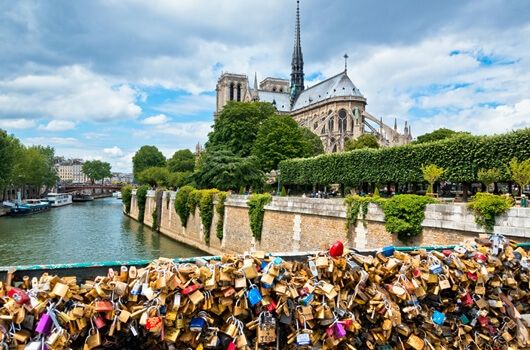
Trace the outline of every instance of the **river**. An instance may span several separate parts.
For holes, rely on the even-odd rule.
[[[131,219],[123,214],[121,201],[114,198],[96,199],[91,202],[79,203],[52,209],[46,212],[23,217],[0,217],[0,265],[18,265],[90,262],[116,260],[151,259],[162,256],[173,258],[206,255],[204,252],[176,242]]]

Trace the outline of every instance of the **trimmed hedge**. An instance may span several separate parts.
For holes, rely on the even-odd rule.
[[[509,181],[510,177],[505,166],[514,157],[522,160],[530,158],[530,128],[494,136],[474,136],[464,135],[449,139],[423,144],[416,144],[380,149],[364,149],[341,153],[325,154],[313,158],[288,160],[280,162],[281,178],[282,183],[301,185],[337,183],[356,185],[363,183],[424,183],[421,165],[434,164],[446,169],[443,179],[454,182],[476,182],[479,169],[496,167],[502,170],[502,181]]]

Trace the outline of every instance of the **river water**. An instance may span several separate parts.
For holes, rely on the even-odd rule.
[[[0,217],[0,265],[14,265],[47,264],[139,259],[153,259],[161,256],[171,258],[207,255],[201,251],[174,241],[129,218],[123,214],[121,200],[114,198],[106,198],[83,203],[79,203],[52,209],[46,212],[23,217]]]

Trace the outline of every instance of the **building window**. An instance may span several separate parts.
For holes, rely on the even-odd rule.
[[[345,132],[347,128],[347,114],[346,110],[342,109],[340,110],[339,111],[339,131],[341,134]]]
[[[283,93],[283,88],[280,88],[279,92],[282,93]]]
[[[329,132],[333,132],[334,130],[334,118],[332,115],[330,119],[329,118],[328,126]]]
[[[274,92],[278,91],[277,90],[276,87],[273,87],[272,90]]]
[[[233,101],[234,99],[234,83],[230,83],[229,90],[229,97],[230,101]]]
[[[241,101],[241,85],[239,82],[237,85],[237,101]]]

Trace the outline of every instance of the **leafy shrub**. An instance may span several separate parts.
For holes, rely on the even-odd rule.
[[[287,196],[287,192],[284,186],[282,186],[280,194],[281,197],[283,197]]]
[[[195,189],[194,189],[189,193],[188,200],[188,204],[189,212],[191,215],[195,215],[197,206],[199,205],[201,197],[201,190]]]
[[[492,168],[490,169],[480,169],[478,172],[477,176],[478,180],[486,186],[486,192],[488,192],[488,189],[491,184],[500,180],[502,175],[501,176],[501,171],[497,168]]]
[[[433,187],[435,182],[443,175],[445,171],[442,167],[438,167],[437,165],[433,164],[429,164],[429,165],[421,167],[424,179],[429,183],[429,186],[427,191],[428,195],[433,193]]]
[[[121,191],[122,197],[122,203],[123,203],[125,207],[125,211],[128,215],[130,212],[131,203],[132,197],[132,189],[133,189],[131,185],[127,185],[127,186],[122,187]]]
[[[216,235],[219,240],[223,240],[223,227],[224,223],[225,207],[224,203],[228,194],[227,192],[220,192],[217,194],[217,198],[216,211],[218,215],[218,219],[216,227]]]
[[[399,240],[405,242],[415,236],[419,235],[422,231],[422,223],[425,217],[425,208],[427,204],[434,203],[437,201],[429,197],[414,195],[404,194],[402,195],[396,195],[391,198],[384,201],[382,206],[385,216],[385,227],[387,231],[393,234],[397,234]]]
[[[186,227],[190,211],[189,212],[188,198],[191,192],[195,190],[192,186],[182,186],[176,194],[175,202],[174,204],[176,213],[179,215],[182,225]]]
[[[475,222],[482,227],[488,232],[493,232],[496,217],[506,212],[513,206],[513,202],[511,198],[504,196],[500,196],[488,193],[478,192],[467,205],[472,210],[475,216]]]
[[[139,187],[138,188],[136,192],[137,202],[137,203],[139,211],[138,218],[139,222],[143,223],[144,219],[145,207],[147,192],[149,190],[149,186],[148,185],[144,185]]]
[[[253,237],[259,241],[261,238],[262,229],[263,225],[264,211],[264,206],[271,202],[272,196],[266,193],[267,194],[254,194],[249,197],[247,204],[249,208],[250,225]]]

